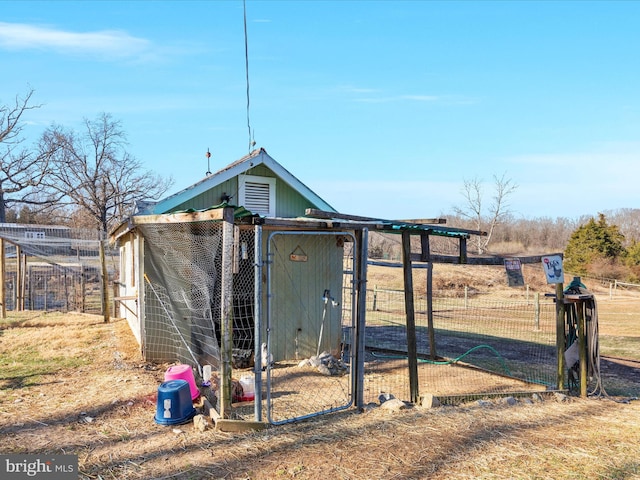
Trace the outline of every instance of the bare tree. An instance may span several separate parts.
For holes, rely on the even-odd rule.
[[[465,179],[463,184],[462,193],[465,200],[464,206],[453,208],[456,214],[472,223],[475,229],[488,232],[486,236],[475,236],[471,241],[478,254],[486,253],[496,227],[510,215],[508,197],[517,189],[517,185],[504,174],[500,177],[494,174],[493,195],[485,214],[483,183],[477,176],[469,180]]]
[[[43,133],[41,144],[44,151],[50,152],[50,166],[46,181],[49,190],[61,196],[60,204],[78,208],[91,218],[95,226],[104,238],[110,228],[131,214],[136,202],[143,199],[156,199],[166,192],[172,183],[172,179],[165,179],[149,171],[143,170],[141,163],[126,151],[126,136],[119,121],[114,121],[109,114],[103,113],[93,121],[85,120],[85,131],[80,135],[55,125]]]
[[[17,96],[12,105],[0,105],[0,223],[6,222],[6,212],[9,207],[16,204],[29,205],[43,205],[51,203],[51,197],[41,195],[39,189],[47,172],[47,162],[49,155],[46,150],[39,152],[22,147],[25,139],[21,135],[24,127],[23,116],[29,110],[40,108],[40,105],[32,105],[31,100],[35,90],[31,89],[23,97]]]

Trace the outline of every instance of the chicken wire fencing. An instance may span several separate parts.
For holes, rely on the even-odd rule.
[[[429,337],[428,318],[428,302],[426,292],[416,292],[414,297],[418,366],[418,386],[420,395],[431,393],[445,403],[457,403],[465,399],[496,395],[530,394],[554,388],[557,380],[556,307],[552,299],[542,299],[537,294],[530,300],[513,300],[478,294],[472,296],[458,295],[449,291],[433,291],[432,298],[433,339]],[[406,400],[410,398],[408,347],[404,295],[403,291],[377,289],[367,291],[367,307],[365,336],[364,403],[379,401],[380,395],[391,396]]]
[[[352,345],[355,315],[353,311],[355,291],[353,260],[356,242],[352,234],[347,232],[272,232],[268,238],[267,269],[267,299],[266,374],[266,395],[267,417],[270,423],[278,424],[302,419],[347,408],[352,404],[353,378],[353,359],[348,346]]]
[[[4,244],[4,302],[7,310],[19,311],[24,310],[75,312],[98,314],[105,313],[105,304],[103,290],[111,291],[111,287],[104,284],[102,261],[100,254],[100,241],[96,232],[57,226],[10,224],[3,224],[0,228],[0,236]],[[104,251],[108,280],[118,277],[118,250],[105,247]]]
[[[244,419],[267,417],[269,422],[278,424],[346,408],[352,404],[351,359],[345,345],[350,345],[353,332],[353,298],[354,292],[352,262],[355,241],[352,233],[287,231],[256,234],[253,228],[235,225],[234,230],[232,307],[233,337],[231,418]],[[145,298],[144,347],[146,360],[159,362],[174,361],[194,366],[200,383],[205,365],[212,366],[211,386],[203,391],[219,408],[221,353],[222,251],[224,231],[222,222],[207,221],[191,223],[146,224],[138,226],[145,240],[144,280]],[[263,237],[267,252],[263,261],[256,260],[256,243],[263,245]],[[260,352],[262,369],[256,368],[255,352]],[[256,308],[256,300],[266,307]]]
[[[194,366],[202,376],[202,366],[211,365],[215,376],[220,366],[222,255],[223,228],[221,222],[206,222],[158,224],[141,225],[140,229],[145,239],[145,357],[151,361],[166,361],[170,359]],[[234,239],[233,286],[233,369],[248,369],[254,364],[254,305],[255,301],[254,268],[254,230],[234,227]]]

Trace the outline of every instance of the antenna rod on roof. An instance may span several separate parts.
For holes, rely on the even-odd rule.
[[[206,154],[207,162],[207,170],[206,174],[207,176],[211,175],[210,166],[210,160],[211,154],[208,147]]]
[[[247,102],[246,106],[247,112],[247,124],[249,136],[249,154],[256,143],[253,138],[253,135],[250,123],[250,105],[249,82],[249,69],[248,46],[247,24],[246,13],[246,0],[243,0],[244,24],[245,57],[246,86],[246,92]]]

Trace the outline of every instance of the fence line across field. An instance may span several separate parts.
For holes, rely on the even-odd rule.
[[[117,250],[104,247],[104,241],[100,240],[97,232],[57,226],[9,224],[0,224],[0,276],[1,314],[4,319],[7,310],[74,311],[85,313],[103,314],[106,321],[109,316],[108,295],[110,280],[118,276],[119,263]]]
[[[556,350],[555,303],[550,300],[541,301],[536,293],[534,302],[476,297],[472,299],[457,297],[448,292],[437,291],[433,293],[432,308],[435,342],[429,342],[426,295],[416,293],[415,300],[420,392],[433,394],[451,401],[469,396],[545,391],[553,386],[556,380],[557,354]],[[403,291],[387,289],[374,289],[367,292],[366,360],[365,397],[367,401],[376,401],[380,395],[391,394],[403,399],[409,394],[408,357]]]

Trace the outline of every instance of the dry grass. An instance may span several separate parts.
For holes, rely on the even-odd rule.
[[[499,400],[426,410],[418,407],[392,412],[377,407],[360,414],[350,410],[252,433],[230,434],[209,430],[200,433],[191,426],[168,427],[155,424],[155,393],[167,366],[147,364],[140,359],[136,343],[123,320],[104,325],[99,317],[76,315],[29,315],[0,321],[0,431],[3,441],[2,453],[69,453],[78,454],[82,479],[138,479],[169,478],[192,479],[374,479],[629,479],[640,478],[640,401],[622,403],[607,399],[576,399],[558,403],[552,395],[537,403],[521,399],[513,406]],[[640,299],[599,301],[602,339],[620,338],[630,346],[638,344]],[[612,370],[607,382],[625,372],[638,374],[640,365],[627,361],[628,370]]]

